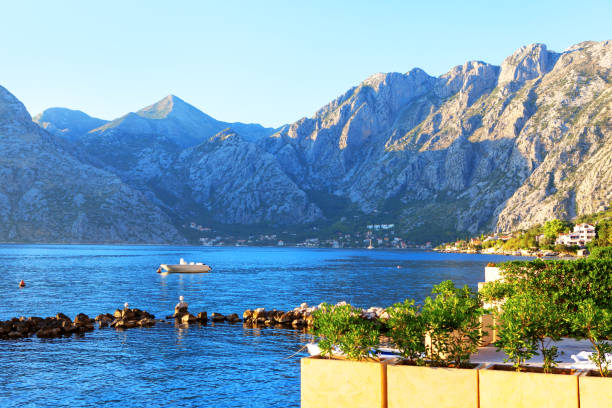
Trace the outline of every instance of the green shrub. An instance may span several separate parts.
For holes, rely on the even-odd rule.
[[[578,338],[586,338],[591,342],[594,353],[590,358],[598,368],[599,372],[602,377],[606,377],[610,375],[609,366],[606,357],[606,353],[612,353],[612,344],[603,340],[612,336],[612,313],[609,308],[600,307],[590,298],[579,303],[576,311],[572,316],[572,325]]]
[[[588,259],[591,260],[603,259],[612,260],[612,246],[608,246],[604,247],[593,247],[590,251],[590,255],[589,253]]]
[[[357,309],[350,305],[336,306],[325,304],[321,308],[313,313],[314,323],[314,334],[321,337],[319,344],[323,356],[327,356],[332,357],[335,345],[338,346],[341,351],[347,358],[355,360],[360,360],[368,357],[373,349],[378,346],[380,334],[378,326],[372,322],[360,317],[361,310]]]
[[[530,313],[534,304],[534,300],[531,296],[524,294],[519,294],[508,298],[502,307],[502,311],[496,313],[496,327],[498,330],[498,339],[495,344],[499,351],[502,350],[507,356],[504,361],[511,361],[514,367],[517,371],[521,371],[521,365],[536,354],[537,348],[537,344],[532,332],[532,327],[531,322],[533,317]]]
[[[585,300],[592,300],[596,306],[606,309],[610,309],[612,304],[612,259],[583,259],[568,261],[555,260],[545,261],[536,259],[532,261],[510,261],[500,265],[502,275],[507,283],[512,285],[514,293],[531,293],[535,296],[548,298],[560,304],[565,310],[566,315],[570,316],[577,308],[579,303]],[[572,335],[572,330],[568,320],[563,323],[565,331],[564,335]]]
[[[423,361],[422,356],[425,351],[425,346],[424,342],[426,327],[425,322],[421,314],[418,306],[415,306],[415,301],[406,299],[403,303],[397,303],[386,310],[390,317],[387,323],[389,330],[389,336],[400,352],[400,355],[406,359],[412,364],[422,365]]]
[[[512,295],[514,286],[504,281],[496,280],[494,281],[485,282],[485,283],[478,293],[479,296],[482,302],[491,303],[500,301]]]
[[[451,280],[435,285],[431,293],[436,295],[435,299],[428,296],[421,311],[431,340],[431,347],[426,351],[433,364],[447,366],[453,363],[458,366],[465,366],[469,361],[470,354],[477,351],[480,340],[480,323],[479,318],[482,313],[477,294],[466,286],[462,288],[456,288]]]

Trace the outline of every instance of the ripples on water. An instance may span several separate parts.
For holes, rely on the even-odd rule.
[[[73,318],[80,311],[92,316],[113,311],[127,301],[130,305],[153,313],[160,318],[172,313],[179,295],[184,295],[192,312],[242,313],[247,308],[259,307],[289,309],[305,302],[312,304],[345,300],[357,306],[386,306],[409,297],[422,301],[429,294],[432,285],[446,279],[475,287],[484,277],[483,269],[487,262],[501,262],[508,257],[407,251],[336,250],[280,248],[233,248],[55,245],[0,245],[0,261],[4,278],[0,282],[0,320],[17,316],[49,316],[62,312]],[[0,342],[0,406],[117,406],[299,407],[299,357],[286,359],[309,340],[309,336],[297,331],[281,329],[246,329],[240,324],[210,324],[179,329],[170,324],[159,324],[153,328],[122,331],[103,329],[70,338],[43,340],[35,338]],[[160,263],[175,263],[182,257],[189,261],[203,261],[213,266],[213,273],[207,274],[161,276],[154,272]],[[16,288],[20,278],[28,283],[25,289]]]

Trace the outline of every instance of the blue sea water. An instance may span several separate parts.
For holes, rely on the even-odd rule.
[[[478,282],[484,280],[484,266],[489,262],[506,261],[508,257],[489,255],[445,254],[422,251],[396,251],[281,248],[224,248],[145,246],[38,245],[0,245],[0,262],[3,277],[0,281],[0,321],[16,316],[52,316],[61,311],[71,317],[82,312],[92,317],[121,308],[125,302],[163,318],[172,313],[180,295],[184,296],[191,312],[242,313],[245,309],[259,307],[289,310],[305,301],[310,305],[344,300],[361,307],[378,306],[385,307],[409,297],[421,302],[430,292],[432,285],[447,279],[476,288]],[[241,324],[208,324],[180,328],[167,324],[121,331],[109,328],[61,339],[32,338],[0,342],[0,407],[48,406],[93,407],[145,407],[168,406],[193,407],[300,407],[299,357],[304,353],[288,358],[310,339],[309,335],[295,330],[266,328],[260,329],[246,328]],[[213,266],[213,273],[160,275],[154,272],[160,263],[177,263],[181,257],[188,261],[203,261]],[[20,279],[26,280],[26,288],[18,289]]]

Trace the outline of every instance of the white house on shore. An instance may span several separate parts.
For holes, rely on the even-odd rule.
[[[594,239],[596,235],[595,226],[585,223],[575,225],[573,232],[565,234],[561,234],[556,238],[555,244],[559,244],[569,246],[577,246],[584,247],[586,244]]]

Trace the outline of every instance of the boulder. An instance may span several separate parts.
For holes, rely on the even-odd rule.
[[[226,317],[222,314],[216,313],[212,313],[211,318],[212,321],[215,322],[222,322],[226,320]]]
[[[8,337],[12,339],[14,339],[23,337],[23,334],[21,332],[17,331],[12,331],[8,333]]]
[[[184,324],[192,324],[197,322],[196,317],[189,313],[186,314],[181,317],[181,323]]]
[[[187,307],[175,307],[174,318],[181,319],[184,315],[189,314],[188,309]]]
[[[91,319],[87,315],[83,313],[79,313],[75,318],[74,321],[74,325],[78,327],[80,326],[84,326],[89,325],[93,323]]]
[[[265,317],[267,317],[267,314],[264,308],[256,308],[253,313],[252,318],[254,321],[259,319],[263,317],[265,321]]]
[[[131,320],[138,320],[138,316],[136,312],[134,310],[130,309],[124,309],[122,312],[121,318],[124,320],[130,321]]]
[[[201,312],[196,316],[196,320],[199,322],[204,323],[208,321],[208,319],[207,312],[203,311],[205,312]]]
[[[240,322],[241,320],[239,316],[235,313],[226,316],[226,320],[231,323]]]
[[[56,319],[61,320],[72,320],[69,317],[62,313],[58,313],[55,317]]]
[[[297,319],[293,321],[292,322],[292,326],[295,328],[300,328],[305,326],[305,321],[301,319]]]
[[[251,319],[253,315],[253,311],[254,310],[248,309],[243,312],[243,319],[246,321]]]
[[[77,331],[78,327],[68,320],[62,320],[59,327],[63,333],[69,334],[74,332]]]
[[[139,326],[139,322],[135,320],[127,320],[129,321],[125,321],[125,328],[127,329],[134,328]]]
[[[150,327],[154,326],[156,322],[155,321],[154,319],[147,318],[145,317],[138,322],[141,327]]]
[[[283,313],[283,314],[279,316],[275,319],[278,323],[285,324],[291,323],[293,321],[292,314],[288,313]]]
[[[113,315],[115,319],[116,318],[121,318],[123,313],[122,314],[122,310],[118,309],[116,309]]]

